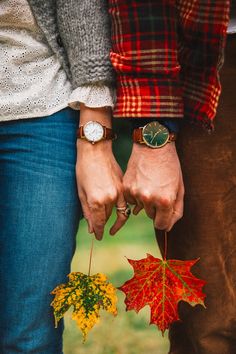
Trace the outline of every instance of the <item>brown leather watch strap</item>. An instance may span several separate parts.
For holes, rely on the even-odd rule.
[[[80,139],[85,138],[83,131],[83,126],[79,126],[81,127],[78,127],[76,134],[77,138],[82,138]]]
[[[103,141],[104,140],[112,140],[116,139],[117,136],[116,135],[113,131],[113,130],[104,126],[103,125],[104,131]],[[78,128],[76,134],[77,138],[85,139],[86,138],[84,134],[84,130],[83,128],[85,127],[81,126],[79,127]]]
[[[145,141],[144,143],[142,132],[143,128],[141,127],[142,128],[137,128],[133,130],[133,142],[139,143],[141,144],[143,143],[144,145]]]
[[[113,131],[113,130],[104,126],[103,125],[104,131],[104,135],[103,139],[109,140],[113,140],[116,139],[117,136],[116,135]]]
[[[139,143],[141,144],[145,144],[144,139],[143,141],[143,136],[142,132],[143,128],[141,127],[139,128],[137,128],[133,130],[133,142]],[[168,142],[171,142],[176,141],[177,137],[177,134],[172,132],[170,133],[169,134],[169,138]]]
[[[167,142],[173,142],[177,140],[177,133],[171,132],[169,134],[169,141]]]

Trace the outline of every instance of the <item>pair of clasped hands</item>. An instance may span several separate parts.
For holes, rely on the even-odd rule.
[[[174,142],[168,143],[164,147],[157,149],[153,149],[146,146],[134,143],[131,155],[128,164],[127,169],[124,175],[113,154],[112,147],[112,141],[108,140],[103,140],[93,145],[89,142],[83,139],[77,139],[77,151],[76,174],[78,191],[85,219],[87,220],[89,233],[94,233],[96,239],[101,240],[103,236],[105,226],[111,214],[114,207],[123,208],[128,203],[134,206],[132,214],[136,215],[143,209],[152,220],[156,229],[170,231],[173,226],[183,215],[183,206],[184,188],[182,174],[179,159],[176,150]],[[93,109],[81,104],[80,119],[80,125],[83,125],[92,120],[96,121],[111,129],[111,109],[99,108]],[[115,235],[124,225],[128,218],[124,214],[117,211],[117,217],[113,225],[110,230],[110,235]]]

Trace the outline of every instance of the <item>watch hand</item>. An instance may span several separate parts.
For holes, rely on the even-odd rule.
[[[151,141],[151,144],[157,135],[161,130],[159,128],[158,130],[154,135]]]

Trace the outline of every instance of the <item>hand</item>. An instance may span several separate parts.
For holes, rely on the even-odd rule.
[[[182,174],[180,164],[174,142],[166,144],[163,148],[153,149],[146,146],[134,143],[132,152],[123,181],[125,198],[128,203],[135,204],[133,212],[136,216],[144,207],[146,213],[154,222],[155,228],[162,230],[170,231],[173,226],[183,215],[183,206],[184,188]]]
[[[77,151],[76,174],[78,191],[83,211],[84,216],[88,223],[89,232],[94,233],[98,241],[102,239],[105,225],[111,214],[114,206],[122,207],[126,206],[126,202],[124,198],[122,182],[123,174],[117,162],[114,157],[112,150],[112,142],[107,140],[101,141],[93,145],[85,140],[77,139]],[[90,120],[95,120],[108,127],[111,127],[110,115],[110,111],[105,109],[91,109],[81,105],[80,124],[83,125]],[[113,235],[127,222],[127,217],[117,211],[117,218],[109,233]]]

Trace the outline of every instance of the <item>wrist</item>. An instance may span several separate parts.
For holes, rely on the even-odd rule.
[[[84,150],[93,152],[96,151],[112,151],[112,141],[110,140],[102,140],[95,144],[93,144],[85,139],[77,139],[77,147],[80,151],[82,149]]]
[[[161,157],[166,156],[170,153],[176,153],[176,147],[175,142],[171,142],[170,144],[167,144],[160,149],[152,149],[144,144],[135,143],[134,141],[132,149],[132,156],[134,156],[137,158],[142,159],[146,159],[152,161],[154,161],[151,159],[155,159],[159,156]]]
[[[174,147],[176,146],[174,141],[172,142],[167,144],[160,149],[150,149],[150,147],[145,144],[141,144],[136,142],[133,142],[133,148],[131,148],[137,152],[137,153],[140,152],[144,152],[142,151],[149,152],[155,152],[162,151],[167,148],[173,146],[171,147],[175,146]]]

